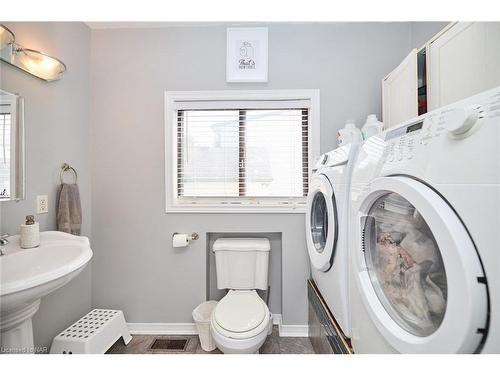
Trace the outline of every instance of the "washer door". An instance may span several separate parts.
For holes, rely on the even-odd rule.
[[[487,288],[482,267],[474,245],[465,227],[444,199],[426,185],[407,177],[383,177],[373,181],[371,191],[367,196],[360,208],[360,234],[362,256],[358,257],[361,263],[358,278],[361,294],[369,313],[380,332],[395,349],[403,353],[472,353],[477,350],[487,326],[488,308]]]
[[[335,197],[332,185],[326,176],[320,174],[313,176],[307,199],[306,228],[306,236],[307,246],[311,263],[314,268],[325,272],[329,270],[333,263],[338,234],[338,230],[337,211],[335,201]]]

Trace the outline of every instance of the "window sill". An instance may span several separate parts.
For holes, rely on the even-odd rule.
[[[176,206],[167,207],[166,212],[167,214],[176,213],[204,213],[208,214],[213,213],[244,213],[267,214],[277,213],[282,214],[282,213],[291,214],[305,214],[308,208],[304,205],[292,207],[274,206],[263,206],[259,207],[253,206],[245,206],[247,207],[235,206],[224,207],[218,206],[194,205],[174,205]]]

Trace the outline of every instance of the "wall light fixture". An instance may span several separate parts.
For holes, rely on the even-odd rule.
[[[60,60],[56,58],[39,51],[21,46],[15,40],[15,34],[5,26],[0,23],[0,60],[18,68],[36,77],[48,82],[60,79],[67,68],[65,64]]]

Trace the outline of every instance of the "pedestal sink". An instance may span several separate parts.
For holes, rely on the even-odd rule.
[[[0,256],[0,344],[3,352],[33,352],[33,346],[32,316],[38,311],[41,298],[63,286],[81,272],[92,256],[92,251],[89,244],[88,238],[76,236],[61,232],[49,231],[40,233],[40,246],[32,249],[21,249],[18,236],[12,236],[8,238],[9,243],[1,247],[3,255]]]

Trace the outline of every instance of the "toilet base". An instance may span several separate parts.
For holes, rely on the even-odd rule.
[[[264,343],[271,329],[267,328],[257,335],[253,337],[249,338],[241,339],[235,339],[226,337],[219,334],[216,330],[211,327],[211,333],[217,347],[220,350],[225,354],[258,354],[260,348]],[[272,321],[268,324],[272,327]]]

